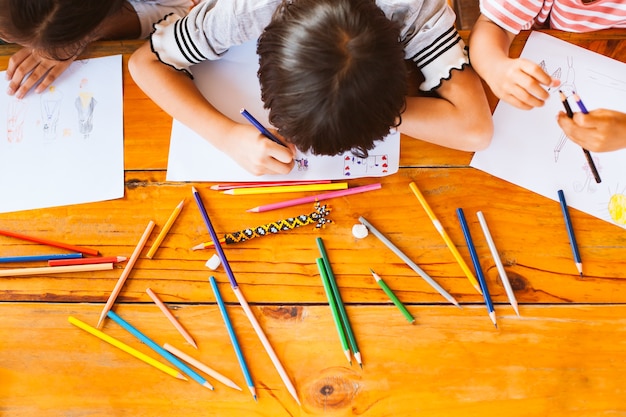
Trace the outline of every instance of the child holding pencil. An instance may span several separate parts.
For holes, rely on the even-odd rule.
[[[134,53],[129,63],[131,74],[140,87],[169,114],[198,133],[253,174],[286,174],[293,168],[294,148],[320,155],[334,155],[353,150],[362,157],[395,126],[408,135],[445,146],[470,151],[485,148],[491,140],[492,132],[491,114],[480,80],[469,66],[463,43],[454,27],[455,15],[444,0],[237,0],[225,1],[207,0],[196,7],[185,17],[169,16],[156,26],[149,45],[145,45]],[[249,124],[237,124],[216,110],[199,92],[189,75],[188,68],[201,61],[219,59],[230,47],[256,39],[260,66],[258,73],[264,105],[270,110],[269,118],[287,147],[271,142]],[[406,60],[425,77],[419,88],[428,94],[408,98]]]
[[[510,58],[508,52],[513,39],[520,31],[535,28],[549,28],[572,32],[587,32],[611,28],[626,28],[626,2],[602,0],[548,0],[532,2],[517,0],[481,0],[480,5],[481,13],[471,32],[469,44],[472,65],[497,97],[522,110],[542,106],[549,95],[545,88],[559,86],[559,80],[551,77],[538,64],[522,58]],[[612,151],[626,147],[626,114],[610,109],[594,109],[587,114],[577,113],[570,119],[564,111],[558,114],[558,123],[569,138],[587,150],[597,152]]]
[[[193,4],[192,0],[0,0],[0,37],[3,41],[20,44],[23,48],[10,58],[6,74],[10,81],[7,93],[21,99],[32,87],[39,93],[44,91],[76,58],[90,42],[100,39],[123,39],[146,38],[152,30],[152,24],[170,12],[185,13]]]

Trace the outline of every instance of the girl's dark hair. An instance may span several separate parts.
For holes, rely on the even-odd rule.
[[[282,135],[299,149],[321,155],[336,155],[350,150],[365,157],[375,142],[388,134],[390,128],[398,125],[404,108],[407,89],[407,75],[399,26],[387,18],[373,0],[292,0],[284,2],[258,40],[257,51],[260,58],[259,76],[262,97],[265,107],[270,109],[269,119]]]
[[[87,44],[93,40],[94,32],[107,16],[121,9],[126,0],[0,0],[0,6],[3,11],[0,17],[0,33],[11,41],[46,53],[50,58],[61,60],[72,58],[82,51]]]

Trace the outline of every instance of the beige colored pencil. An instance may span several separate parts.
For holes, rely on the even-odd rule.
[[[57,273],[76,272],[107,270],[113,269],[113,263],[106,263],[104,264],[76,265],[66,266],[54,266],[26,268],[6,269],[0,271],[0,277],[20,276],[53,274]]]
[[[164,364],[135,349],[116,339],[106,334],[71,316],[68,316],[68,321],[72,324],[89,333],[112,345],[146,363],[178,379],[187,380],[185,376],[181,374],[178,370]]]
[[[101,328],[103,322],[108,313],[111,309],[122,287],[129,275],[132,269],[152,231],[155,225],[155,223],[151,220],[148,224],[143,234],[133,252],[108,299],[102,311],[98,321],[97,328]]]
[[[240,391],[242,391],[242,388],[228,378],[201,362],[182,351],[171,345],[166,343],[162,346],[168,351],[182,360],[202,371],[208,375],[219,381],[225,385]]]
[[[470,282],[479,293],[482,294],[479,283],[471,270],[464,260],[453,242],[427,202],[415,183],[412,182],[408,185],[415,195],[430,219],[435,228],[443,239],[450,251]]]
[[[147,254],[147,258],[152,259],[170,229],[182,210],[185,200],[183,199],[176,207],[161,230],[156,239],[149,250]]]
[[[262,344],[274,365],[289,392],[298,404],[301,405],[295,388],[278,357],[272,347],[264,332],[249,306],[239,287],[231,287],[238,300]]]
[[[197,349],[197,345],[193,338],[172,313],[167,306],[163,303],[159,297],[154,291],[147,287],[146,291],[149,296],[179,332],[183,336],[187,342]]]

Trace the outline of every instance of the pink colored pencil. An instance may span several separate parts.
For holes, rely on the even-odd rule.
[[[42,244],[55,247],[66,249],[71,251],[96,256],[100,254],[97,250],[63,243],[41,238],[34,237],[28,236],[22,234],[4,230],[0,230],[0,235],[11,237]]]
[[[327,184],[332,182],[329,180],[315,180],[311,181],[283,181],[261,182],[251,182],[231,183],[227,183],[214,185],[210,187],[213,190],[224,190],[236,188],[261,187],[273,186],[294,185],[317,184]]]
[[[260,206],[247,210],[247,212],[263,212],[288,207],[296,205],[314,202],[332,198],[345,196],[379,189],[381,188],[381,183],[375,183],[367,185],[324,193],[311,196],[308,196]]]
[[[60,259],[48,260],[48,266],[55,266],[78,265],[98,264],[103,263],[115,263],[122,262],[127,260],[127,258],[122,256],[113,256],[109,257],[92,257],[86,258],[64,259]]]
[[[192,336],[188,332],[176,318],[168,308],[161,300],[155,292],[149,288],[147,288],[146,291],[149,296],[164,314],[172,324],[186,340],[189,343],[195,348],[197,349],[197,345]]]

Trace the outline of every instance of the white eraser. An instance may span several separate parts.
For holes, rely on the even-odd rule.
[[[355,238],[361,239],[367,237],[369,232],[366,226],[360,223],[358,224],[353,225],[352,229],[352,233]]]
[[[219,257],[217,254],[213,254],[211,258],[207,261],[205,265],[212,270],[215,270],[220,266],[221,262]]]

